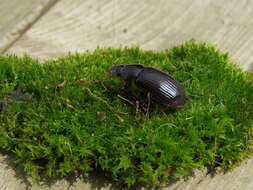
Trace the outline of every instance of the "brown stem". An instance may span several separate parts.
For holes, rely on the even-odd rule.
[[[93,93],[92,92],[89,88],[85,87],[87,88],[84,88],[92,97],[98,100],[106,105],[108,109],[112,111],[112,113],[113,111],[116,117],[117,117],[120,122],[123,122],[124,121],[122,117],[119,116],[119,114],[125,114],[127,113],[117,111],[115,110],[114,109],[109,103],[100,97],[96,95]]]
[[[123,97],[119,94],[117,96],[121,99],[125,101],[130,104],[130,105],[135,106],[134,103],[133,103],[129,100]]]

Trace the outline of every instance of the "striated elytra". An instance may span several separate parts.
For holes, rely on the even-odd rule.
[[[117,76],[124,80],[126,86],[129,86],[133,84],[137,86],[142,92],[150,94],[150,98],[156,102],[170,109],[178,109],[182,107],[186,102],[187,98],[186,99],[185,93],[183,89],[179,83],[169,75],[161,71],[151,67],[145,67],[139,64],[131,64],[129,65],[116,65],[111,68],[110,72],[113,76]]]

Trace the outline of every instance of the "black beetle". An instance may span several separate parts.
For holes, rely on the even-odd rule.
[[[126,88],[133,84],[137,86],[142,92],[150,94],[150,98],[159,104],[164,106],[169,109],[176,110],[180,108],[185,104],[187,99],[184,91],[177,81],[167,74],[161,71],[151,67],[145,67],[140,64],[132,64],[128,65],[115,65],[111,68],[110,72],[112,76],[117,76],[124,80]]]

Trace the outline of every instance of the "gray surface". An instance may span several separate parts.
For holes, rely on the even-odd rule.
[[[11,32],[14,27],[23,20],[27,17],[37,4],[41,2],[41,0],[40,1],[36,0],[28,0],[24,1],[16,0],[0,0],[0,39],[1,39],[6,35]]]
[[[186,40],[193,38],[199,41],[207,41],[215,43],[224,51],[228,51],[234,60],[238,61],[243,69],[253,68],[253,0],[221,0],[217,1],[207,0],[183,0],[179,1],[173,0],[85,0],[60,0],[55,4],[56,1],[46,0],[35,10],[32,9],[34,5],[22,0],[23,3],[20,8],[25,11],[21,14],[29,14],[24,20],[24,16],[17,20],[17,25],[13,24],[14,17],[5,10],[4,18],[10,17],[9,25],[10,29],[1,29],[0,34],[6,34],[4,38],[0,38],[0,49],[7,53],[14,53],[19,55],[26,53],[40,59],[54,58],[65,54],[71,51],[83,51],[89,49],[93,49],[99,46],[129,46],[137,44],[144,48],[158,50],[168,48],[181,43]],[[251,158],[245,161],[231,172],[224,174],[219,174],[213,177],[205,175],[205,171],[197,171],[196,176],[185,181],[181,180],[168,187],[161,188],[168,190],[214,190],[212,189],[225,190],[237,189],[244,190],[253,190],[253,159]],[[0,189],[17,190],[23,190],[26,186],[22,179],[23,175],[20,170],[13,166],[13,161],[9,162],[10,158],[2,155],[0,158]],[[93,178],[85,182],[79,179],[74,183],[70,185],[66,180],[59,180],[49,188],[43,185],[30,187],[33,189],[52,189],[56,190],[65,189],[110,189],[111,185],[106,185],[103,179],[93,176]],[[1,18],[0,25],[4,22],[7,27],[8,21]],[[1,4],[4,3],[6,8],[8,0],[0,0]],[[21,7],[25,4],[29,5],[26,9]],[[10,6],[13,10],[14,3]],[[21,3],[16,0],[12,2]],[[33,10],[31,14],[28,10]],[[0,10],[4,9],[1,5]],[[11,30],[15,32],[7,32]]]
[[[31,26],[53,6],[58,0],[0,0],[0,53],[4,52],[12,46]]]
[[[145,48],[158,50],[168,48],[189,39],[194,38],[199,41],[209,41],[217,44],[223,50],[229,52],[236,61],[239,61],[243,69],[248,69],[253,60],[252,50],[253,46],[253,0],[218,0],[220,1],[206,0],[133,0],[61,0],[28,31],[23,36],[8,52],[21,54],[28,53],[36,57],[43,58],[56,57],[67,53],[70,51],[83,51],[89,49],[93,49],[98,46],[121,46],[137,44]]]

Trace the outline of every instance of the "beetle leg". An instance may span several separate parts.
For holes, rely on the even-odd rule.
[[[143,92],[140,92],[139,98],[141,103],[145,104],[145,101],[147,97],[147,94]]]
[[[132,83],[128,81],[124,81],[124,86],[122,87],[127,89],[130,88],[131,84]]]
[[[150,104],[150,92],[148,92],[147,94],[147,98],[148,104],[147,102],[146,116],[147,118],[149,116]]]

